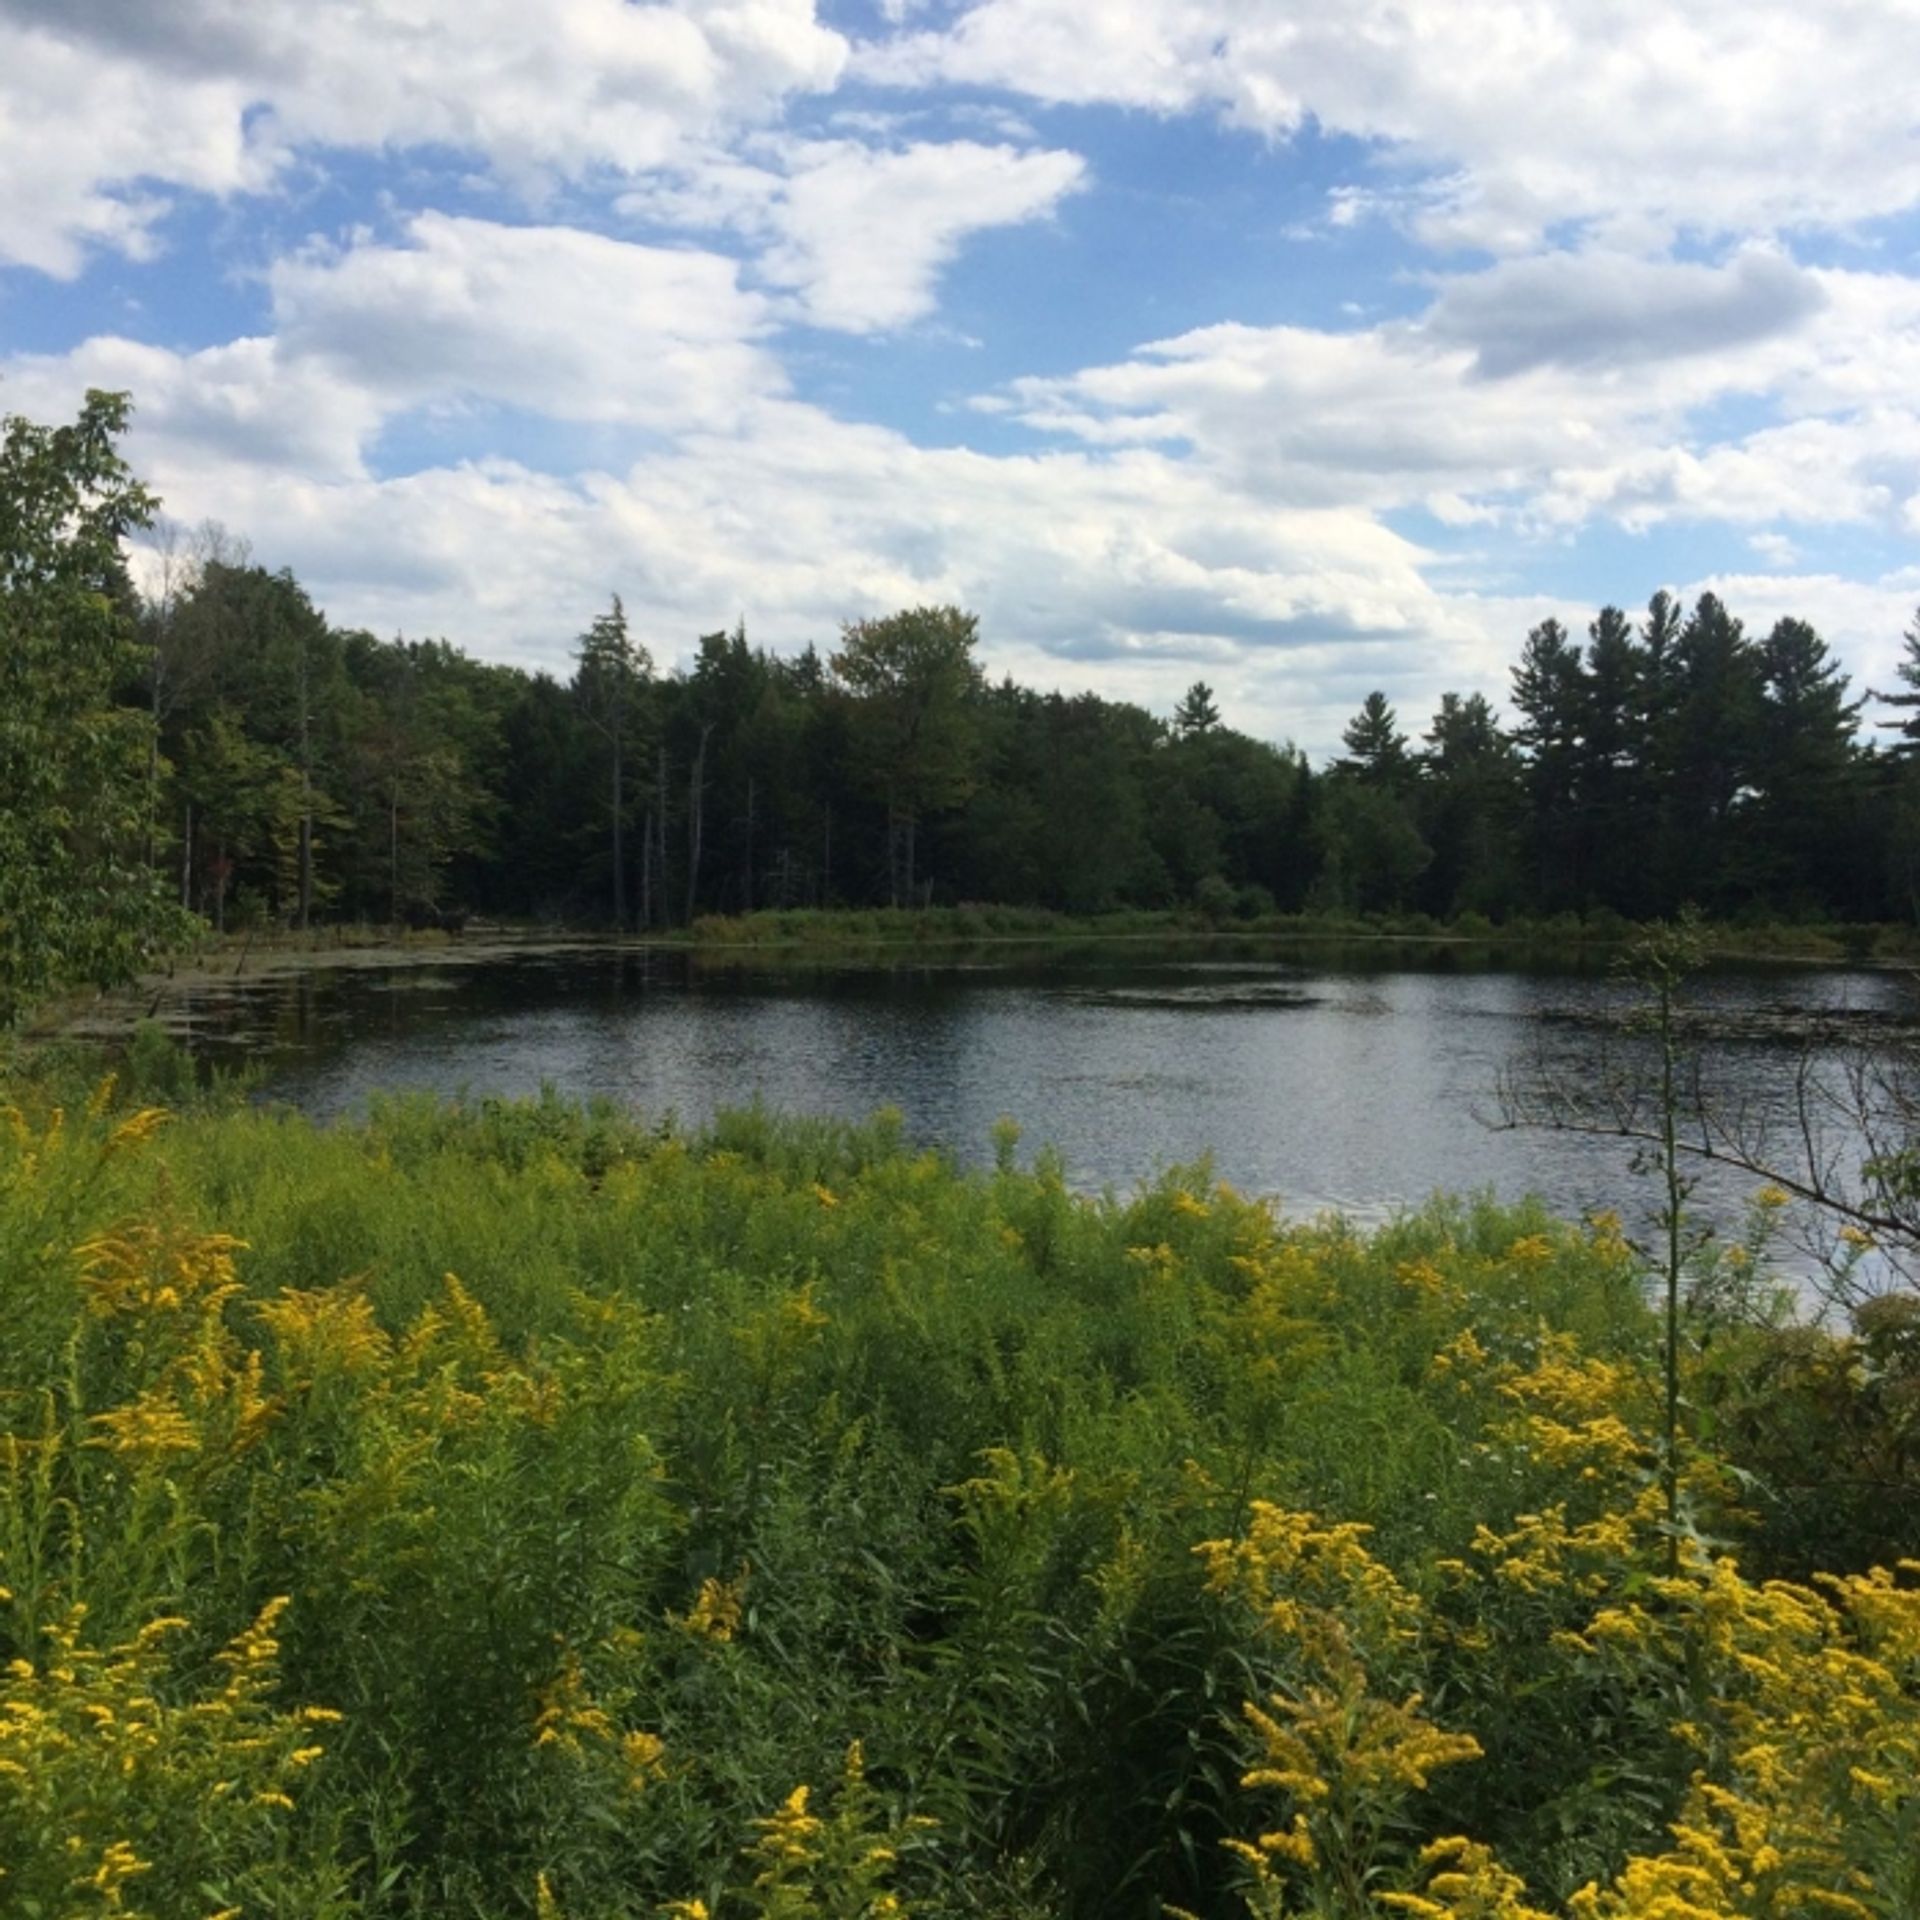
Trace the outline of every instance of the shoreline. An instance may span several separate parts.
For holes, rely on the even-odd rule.
[[[621,936],[604,929],[519,927],[491,922],[459,933],[336,926],[301,935],[211,935],[195,949],[117,989],[69,992],[44,1003],[19,1032],[27,1043],[123,1040],[148,1019],[179,1031],[191,1026],[178,1003],[222,988],[247,989],[308,974],[475,967],[515,960],[601,953],[682,955],[695,964],[839,964],[906,957],[947,964],[981,950],[1125,948],[1358,948],[1467,951],[1550,960],[1601,960],[1621,954],[1647,929],[1627,923],[1590,927],[1532,923],[1486,926],[1376,924],[1302,915],[1220,926],[1177,916],[1048,917],[1029,909],[937,908],[924,910],[769,911],[745,917],[703,916],[691,928]],[[1872,928],[1704,928],[1705,955],[1710,964],[1902,970],[1920,965],[1912,930],[1891,925]]]

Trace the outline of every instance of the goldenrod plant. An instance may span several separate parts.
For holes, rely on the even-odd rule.
[[[1841,1333],[1732,1312],[1680,1351],[1682,1446],[1665,1446],[1665,1327],[1615,1221],[1442,1201],[1364,1235],[1336,1219],[1291,1224],[1196,1165],[1111,1196],[1079,1195],[1053,1155],[969,1174],[907,1142],[897,1115],[854,1126],[746,1113],[691,1133],[565,1103],[392,1101],[350,1126],[202,1101],[169,1116],[116,1087],[62,1089],[48,1077],[0,1115],[0,1912],[50,1916],[520,1920],[527,1916],[1006,1920],[1258,1912],[1307,1920],[1757,1920],[1920,1911],[1920,1573],[1897,1537],[1920,1478],[1903,1448],[1914,1340],[1895,1310]],[[1874,1473],[1878,1498],[1780,1494],[1790,1441],[1806,1475]]]

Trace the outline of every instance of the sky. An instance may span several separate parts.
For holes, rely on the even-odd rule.
[[[1600,605],[1713,589],[1755,630],[1790,612],[1815,622],[1862,687],[1890,685],[1920,585],[1920,0],[407,0],[0,0],[0,411],[57,420],[92,386],[134,395],[128,454],[180,527],[218,521],[269,568],[290,567],[334,621],[567,675],[577,638],[616,591],[661,669],[736,619],[774,650],[833,645],[844,622],[941,602],[976,612],[989,673],[1170,709],[1201,678],[1233,726],[1326,757],[1368,690],[1382,688],[1416,736],[1447,689],[1502,700],[1526,630],[1551,613],[1579,632]]]

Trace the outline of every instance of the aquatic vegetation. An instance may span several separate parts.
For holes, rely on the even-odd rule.
[[[0,1123],[0,1587],[0,1905],[55,1915],[869,1916],[1222,1915],[1588,1920],[1911,1912],[1920,1907],[1920,1568],[1894,1554],[1875,1570],[1840,1531],[1823,1580],[1764,1555],[1819,1547],[1805,1506],[1789,1540],[1764,1473],[1768,1382],[1799,1440],[1834,1429],[1895,1474],[1914,1343],[1894,1309],[1847,1334],[1725,1324],[1689,1363],[1687,1406],[1716,1419],[1687,1446],[1675,1529],[1661,1480],[1661,1335],[1616,1229],[1442,1202],[1364,1237],[1335,1220],[1294,1224],[1191,1167],[1114,1198],[1076,1196],[1051,1156],[970,1176],[905,1142],[897,1115],[854,1128],[747,1113],[688,1136],[560,1103],[383,1106],[365,1126],[321,1130],[275,1113],[128,1109],[111,1088]]]

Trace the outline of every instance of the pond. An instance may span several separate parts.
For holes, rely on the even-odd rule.
[[[1043,1141],[1057,1148],[1078,1187],[1125,1186],[1162,1167],[1210,1156],[1215,1175],[1303,1214],[1331,1208],[1370,1224],[1439,1190],[1539,1196],[1569,1218],[1603,1206],[1644,1222],[1653,1190],[1625,1143],[1500,1126],[1502,1078],[1539,1059],[1566,1082],[1590,1082],[1636,1043],[1618,1029],[1637,992],[1604,964],[1531,966],[1490,949],[1199,944],[1179,949],[1113,943],[1054,950],[1010,945],[958,954],[816,964],[720,964],[679,951],[585,944],[459,949],[423,962],[290,967],[180,984],[162,1011],[213,1056],[243,1054],[264,1065],[263,1096],[323,1117],[363,1110],[375,1094],[410,1089],[473,1095],[531,1095],[548,1083],[569,1097],[605,1096],[644,1113],[695,1123],[744,1103],[854,1117],[898,1106],[912,1136],[984,1163],[1000,1115],[1021,1123],[1024,1156]],[[1908,1029],[1912,995],[1902,976],[1865,968],[1717,968],[1688,989],[1711,1037],[1703,1053],[1719,1100],[1779,1108],[1810,1048],[1824,1062]],[[1700,1202],[1731,1226],[1756,1183],[1716,1177]]]

